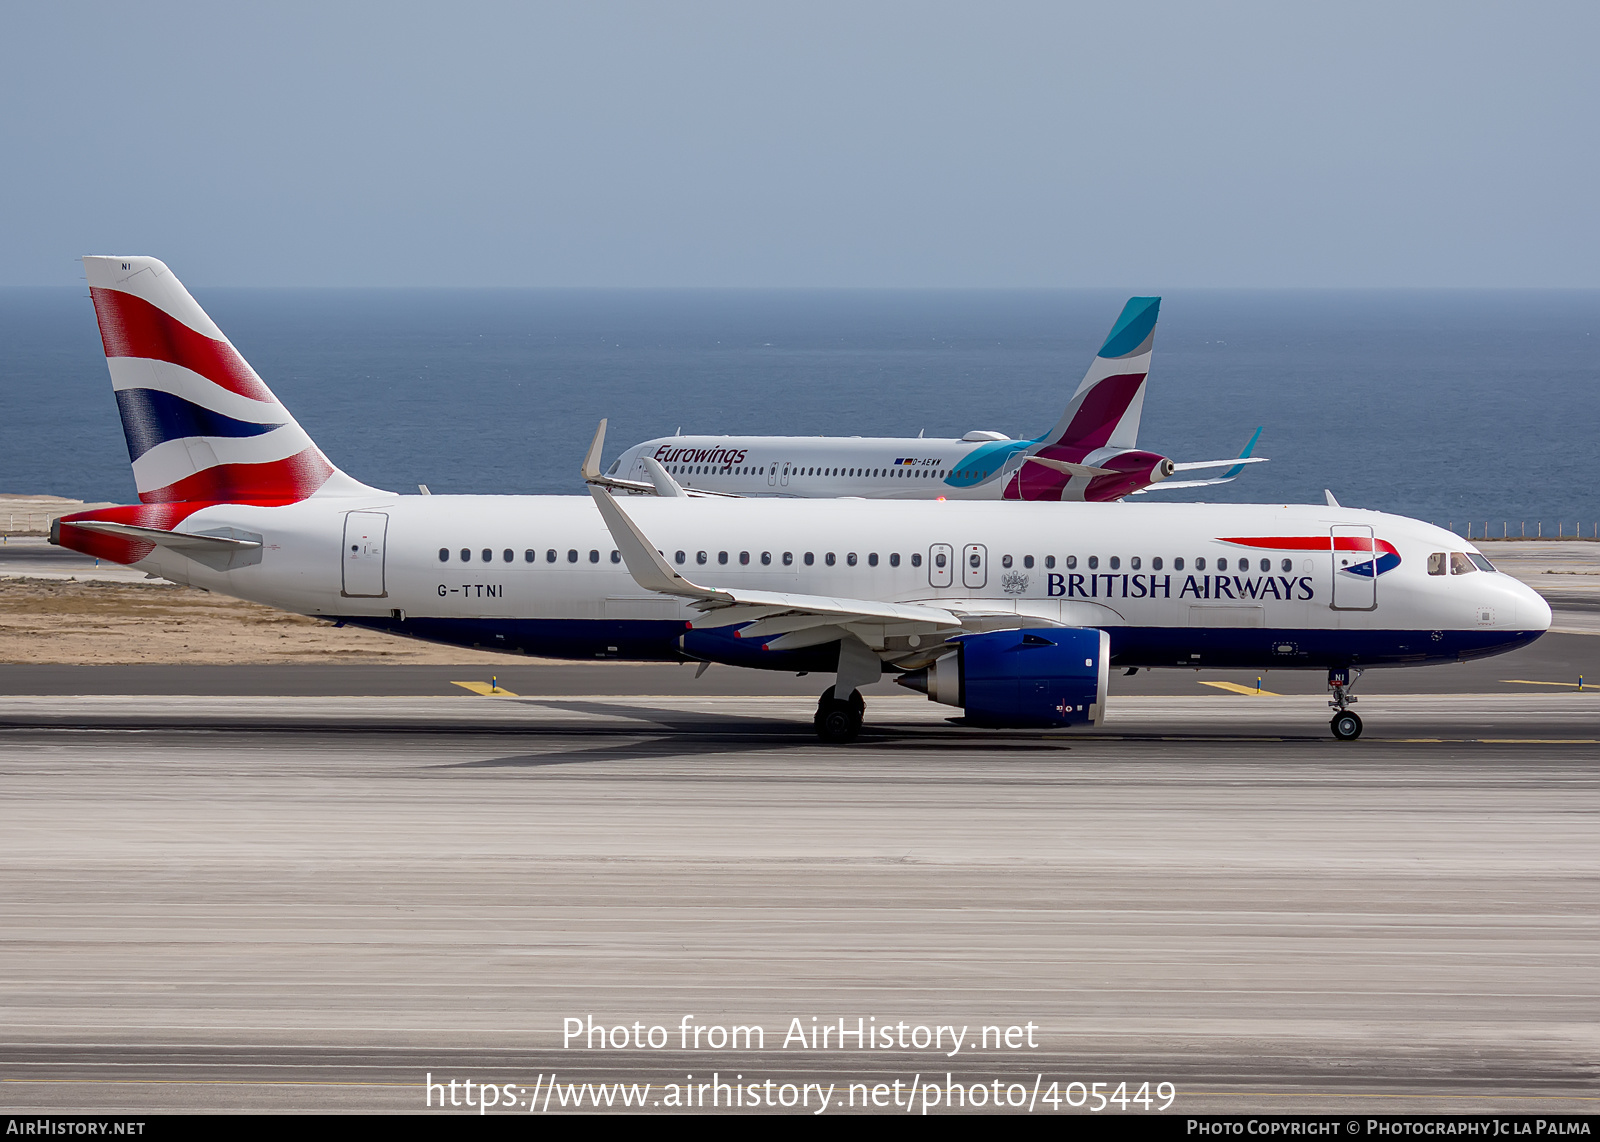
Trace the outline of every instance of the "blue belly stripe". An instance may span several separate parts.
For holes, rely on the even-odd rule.
[[[1480,629],[1441,631],[1152,627],[1108,627],[1113,667],[1236,669],[1323,669],[1345,666],[1414,666],[1462,661],[1509,652],[1533,642],[1545,632]],[[832,671],[836,667],[837,643],[786,652],[763,652],[756,643],[734,639],[732,627],[688,632],[681,621],[574,619],[480,619],[349,617],[346,623],[452,645],[556,658],[655,661],[703,660],[758,669]]]

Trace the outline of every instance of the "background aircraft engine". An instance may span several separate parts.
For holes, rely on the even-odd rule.
[[[897,683],[926,694],[931,700],[964,708],[967,720],[978,725],[1002,727],[1055,727],[1099,723],[1103,715],[1109,664],[1109,636],[1102,630],[1090,628],[1035,628],[964,635],[951,640],[956,647],[926,668],[902,675]]]

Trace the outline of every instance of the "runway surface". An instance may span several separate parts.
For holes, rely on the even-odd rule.
[[[101,666],[0,664],[0,717],[4,695],[150,694],[154,695],[421,696],[459,694],[454,682],[498,678],[503,687],[519,694],[668,694],[688,696],[765,695],[815,696],[833,681],[831,675],[799,675],[713,666],[696,678],[696,665],[534,661],[508,656],[494,666],[355,664],[320,665],[288,664],[226,666],[149,664]],[[1493,692],[1515,693],[1574,688],[1581,676],[1588,685],[1600,686],[1600,637],[1550,633],[1515,653],[1465,663],[1367,671],[1358,684],[1357,695]],[[1263,690],[1284,694],[1320,695],[1327,689],[1322,671],[1277,671],[1273,672],[1160,670],[1128,676],[1115,672],[1109,683],[1115,701],[1125,696],[1215,693],[1210,681],[1253,689],[1259,677]],[[903,696],[908,692],[886,680],[867,690],[869,696]]]
[[[830,749],[809,735],[810,696],[591,695],[328,697],[23,696],[3,700],[0,769],[0,1107],[20,1112],[194,1109],[421,1110],[424,1076],[500,1084],[521,1104],[568,1082],[697,1082],[839,1083],[966,1083],[1175,1083],[1174,1111],[1594,1111],[1600,1040],[1600,693],[1393,695],[1363,705],[1368,735],[1355,744],[1331,741],[1320,696],[1128,696],[1096,734],[985,733],[947,725],[946,709],[912,696],[875,698],[860,742]],[[781,1048],[792,1019],[813,1020],[920,1026],[1035,1028],[1037,1048],[943,1051]],[[603,1025],[661,1026],[664,1049],[563,1049],[563,1019],[592,1017]],[[763,1026],[765,1050],[677,1050],[683,1017],[703,1026]]]

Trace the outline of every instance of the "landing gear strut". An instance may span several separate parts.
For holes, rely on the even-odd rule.
[[[814,720],[814,726],[819,739],[830,744],[845,744],[858,737],[862,724],[865,704],[859,689],[855,690],[847,700],[835,699],[835,687],[830,686],[820,697]]]
[[[1329,705],[1335,712],[1330,721],[1330,728],[1334,737],[1342,741],[1353,741],[1361,735],[1363,728],[1362,719],[1347,707],[1358,700],[1350,692],[1364,671],[1352,668],[1331,668],[1328,674],[1328,685],[1334,696]]]

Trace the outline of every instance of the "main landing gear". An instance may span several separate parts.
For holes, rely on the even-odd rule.
[[[1341,741],[1353,741],[1361,735],[1363,728],[1362,718],[1347,707],[1358,700],[1350,692],[1363,671],[1351,668],[1331,668],[1328,674],[1328,685],[1334,696],[1329,705],[1335,712],[1330,721],[1330,728],[1334,737]]]
[[[848,700],[835,699],[835,687],[830,686],[820,697],[814,720],[814,727],[819,738],[824,742],[832,744],[843,744],[852,741],[859,735],[863,722],[865,703],[859,689],[853,691]]]

